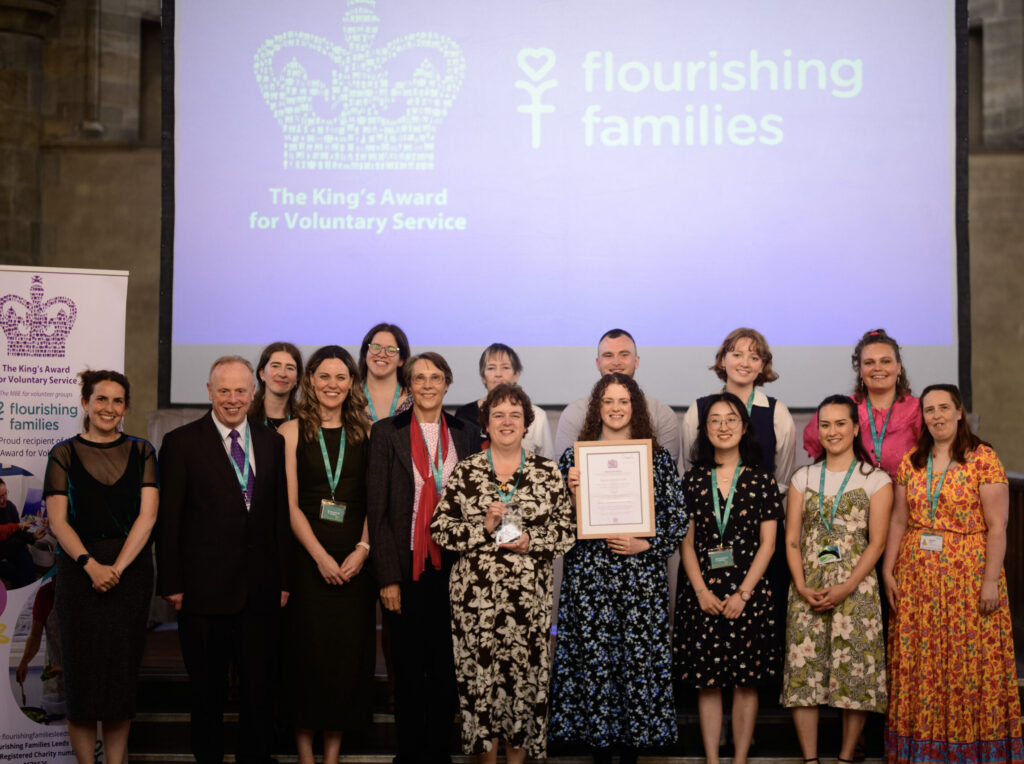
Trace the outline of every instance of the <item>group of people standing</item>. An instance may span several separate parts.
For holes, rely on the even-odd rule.
[[[103,722],[109,760],[123,762],[153,571],[146,545],[155,527],[158,590],[179,612],[179,634],[192,692],[191,746],[198,762],[223,761],[223,715],[229,665],[238,667],[240,706],[237,761],[269,762],[275,701],[294,731],[300,762],[313,762],[315,736],[322,734],[324,763],[337,762],[343,736],[369,720],[375,650],[375,603],[380,600],[398,737],[397,762],[449,762],[451,720],[457,707],[464,751],[492,763],[503,745],[509,762],[544,757],[549,742],[588,746],[596,762],[634,762],[642,751],[678,740],[674,692],[695,688],[706,759],[717,763],[725,692],[731,693],[734,761],[746,761],[758,710],[758,688],[780,682],[806,763],[818,762],[817,717],[821,704],[842,708],[841,762],[857,761],[867,712],[887,713],[885,745],[889,761],[1024,761],[1011,626],[1002,566],[1008,505],[1007,478],[994,451],[971,432],[956,387],[937,384],[912,397],[898,344],[881,329],[866,334],[854,349],[855,394],[826,397],[803,435],[814,464],[794,470],[796,434],[790,411],[760,388],[777,378],[768,344],[755,329],[737,329],[724,340],[712,366],[724,387],[694,402],[683,418],[639,389],[635,340],[620,328],[606,333],[598,344],[598,381],[588,395],[564,409],[553,446],[545,415],[517,383],[523,367],[514,349],[495,343],[481,354],[479,373],[487,394],[450,415],[444,408],[453,370],[437,352],[413,354],[400,327],[381,323],[365,334],[357,361],[342,346],[322,346],[305,361],[290,343],[268,345],[255,368],[237,355],[217,359],[208,379],[211,412],[165,436],[158,459],[150,444],[119,432],[129,395],[128,380],[114,372],[83,372],[84,433],[53,448],[46,478],[47,509],[62,550],[57,591],[73,747],[80,762],[91,761],[96,721]],[[580,483],[573,442],[651,439],[655,535],[576,539],[574,504]],[[550,646],[556,557],[564,557],[554,655]],[[674,627],[670,622],[667,559],[680,551]]]

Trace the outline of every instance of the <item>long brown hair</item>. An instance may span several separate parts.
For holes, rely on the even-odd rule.
[[[297,414],[300,424],[300,429],[305,440],[311,442],[316,439],[321,423],[319,404],[312,381],[313,376],[321,364],[327,359],[340,359],[345,365],[351,377],[350,389],[342,405],[342,424],[345,429],[347,441],[351,443],[360,443],[368,436],[370,424],[366,413],[367,401],[362,389],[361,379],[355,361],[347,350],[337,345],[330,345],[319,348],[308,359],[305,373],[301,378],[302,396],[297,405]]]
[[[296,399],[303,375],[303,363],[301,353],[294,344],[282,341],[272,343],[265,347],[262,352],[256,367],[256,390],[249,411],[249,419],[261,423],[266,416],[265,407],[265,384],[259,373],[264,369],[269,362],[272,355],[277,352],[286,352],[291,356],[296,365],[297,383],[290,392],[286,407],[287,415],[294,415],[296,411]]]
[[[631,406],[630,435],[631,439],[652,439],[654,451],[659,447],[651,422],[645,396],[633,378],[620,372],[613,372],[603,376],[595,385],[590,396],[585,420],[579,436],[579,440],[588,441],[599,440],[603,425],[600,413],[601,401],[608,387],[613,384],[618,384],[626,388],[629,393]]]
[[[926,387],[922,392],[919,399],[919,408],[923,421],[924,417],[924,399],[930,392],[945,392],[949,394],[954,405],[961,414],[951,448],[951,459],[964,465],[969,453],[981,445],[991,446],[972,432],[964,410],[961,395],[957,386],[950,384],[934,384]],[[922,426],[918,442],[910,457],[912,466],[916,469],[924,468],[935,442],[931,433],[926,424]]]
[[[889,336],[884,329],[880,328],[866,332],[858,342],[851,356],[852,367],[855,372],[854,400],[858,402],[862,401],[867,393],[867,389],[862,377],[860,369],[862,352],[865,347],[872,344],[883,344],[888,346],[893,350],[895,357],[901,368],[896,385],[896,400],[901,400],[911,393],[908,375],[900,353],[900,347],[896,340]]]

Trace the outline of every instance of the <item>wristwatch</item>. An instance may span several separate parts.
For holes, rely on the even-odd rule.
[[[749,591],[740,590],[741,599],[745,602],[749,601],[753,593]]]
[[[91,558],[91,555],[87,553],[84,553],[76,558],[76,562],[80,567],[84,568],[87,563]]]

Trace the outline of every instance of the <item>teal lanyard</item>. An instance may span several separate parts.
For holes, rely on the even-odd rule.
[[[951,458],[942,474],[933,494],[931,486],[933,478],[933,458],[931,453],[929,453],[927,464],[927,469],[926,476],[927,482],[926,489],[930,506],[929,519],[929,524],[934,526],[935,519],[942,486],[949,470],[953,463]]]
[[[346,434],[343,426],[341,432],[339,450],[337,462],[335,468],[331,467],[322,427],[318,429],[318,436],[326,473],[331,493],[331,498],[334,502],[336,488],[339,482],[343,463],[346,445]]]
[[[438,439],[437,448],[434,459],[430,459],[429,454],[429,447],[421,426],[420,430],[428,457],[428,461],[434,480],[437,496],[441,497],[443,486],[443,474],[442,439],[444,432],[440,425],[439,419],[438,432]]]
[[[487,456],[490,468],[494,477],[496,488],[501,502],[505,504],[509,503],[517,489],[525,466],[525,449],[521,449],[521,461],[515,484],[511,489],[501,487],[508,484],[499,482],[495,470],[490,447],[487,450]]]
[[[378,419],[372,399],[366,382],[365,381],[363,387],[367,398],[369,411],[372,422],[377,422]],[[394,415],[401,395],[401,385],[396,383],[395,391],[389,413],[389,417]]]
[[[269,418],[265,415],[264,420],[264,426],[270,426],[269,422]],[[286,416],[285,421],[289,421],[291,420],[291,416],[290,414],[286,414]]]
[[[711,485],[713,501],[714,515],[718,528],[720,541],[724,543],[724,533],[730,517],[737,482],[742,466],[742,461],[736,466],[726,501],[724,517],[721,512],[718,483],[717,482],[717,472],[714,466],[711,470]]]
[[[746,409],[749,417],[751,412],[756,392],[756,388],[754,388],[749,395],[746,404]],[[725,393],[726,389],[723,385],[722,391]]]
[[[250,463],[249,459],[250,451],[250,430],[248,426],[245,429],[244,458],[244,469],[240,469],[234,458],[230,459],[243,494],[247,491],[250,469]]]
[[[839,505],[846,486],[858,462],[855,458],[851,463],[842,482],[831,507],[831,516],[826,520],[824,507],[825,495],[825,485],[826,471],[824,462],[821,463],[821,471],[819,489],[819,509],[822,521],[825,526],[827,532],[831,532],[832,525]]]
[[[887,428],[888,422],[896,402],[896,397],[894,396],[893,403],[889,408],[883,423],[882,428],[880,433],[876,431],[872,408],[869,395],[865,395],[865,399],[870,429],[873,442],[873,448],[877,467],[881,465],[882,451],[882,445]]]

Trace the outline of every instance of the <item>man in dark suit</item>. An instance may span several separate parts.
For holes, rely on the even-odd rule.
[[[374,568],[381,590],[384,618],[389,631],[395,690],[395,712],[399,750],[394,764],[450,761],[449,749],[456,696],[448,582],[454,556],[429,541],[429,524],[439,492],[458,460],[480,450],[480,430],[472,423],[443,413],[443,398],[452,381],[452,372],[444,358],[435,353],[423,353],[406,362],[406,380],[413,398],[412,410],[377,422],[372,428],[367,473],[367,515]]]
[[[271,760],[273,692],[276,673],[280,609],[287,603],[286,561],[290,540],[283,439],[268,428],[247,421],[246,415],[254,393],[254,373],[247,359],[230,355],[214,362],[207,385],[212,408],[205,416],[165,435],[160,453],[162,491],[157,538],[158,590],[179,612],[179,640],[191,683],[191,746],[199,764],[223,761],[223,715],[230,663],[238,666],[240,710],[236,761],[262,764]]]

